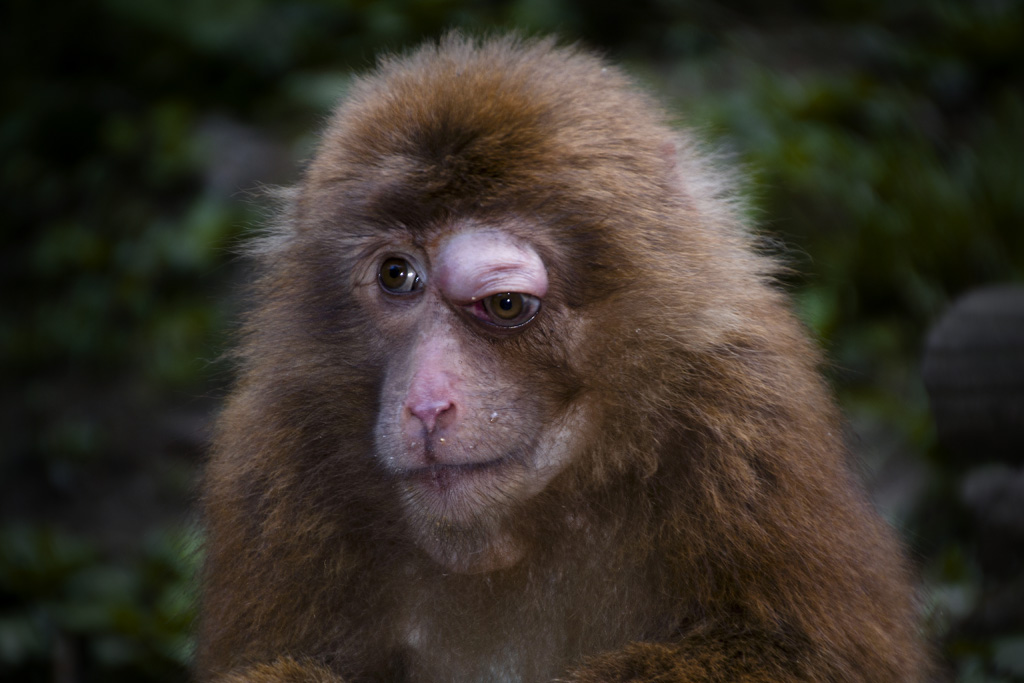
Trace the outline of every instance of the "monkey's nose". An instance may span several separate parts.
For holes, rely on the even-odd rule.
[[[452,401],[440,399],[413,403],[407,406],[408,412],[422,423],[427,433],[432,433],[442,420],[449,420],[454,416],[455,406]]]

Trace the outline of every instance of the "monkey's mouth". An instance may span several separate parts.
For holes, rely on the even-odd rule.
[[[455,464],[433,464],[423,467],[408,470],[404,475],[407,479],[426,487],[443,491],[453,488],[468,481],[496,474],[508,464],[508,457],[502,457],[490,461]]]

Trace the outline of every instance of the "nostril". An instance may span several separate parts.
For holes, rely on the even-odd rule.
[[[438,400],[418,403],[407,406],[408,411],[423,424],[427,432],[432,432],[436,427],[439,420],[444,416],[449,418],[454,412],[455,405],[450,401],[446,400]]]

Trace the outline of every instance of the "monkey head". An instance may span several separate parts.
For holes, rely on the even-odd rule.
[[[677,181],[676,142],[657,109],[618,72],[586,58],[584,78],[599,95],[577,108],[558,91],[560,62],[505,63],[515,49],[511,42],[457,61],[437,60],[421,69],[400,60],[382,64],[383,78],[358,82],[332,118],[292,207],[287,234],[273,249],[282,271],[282,305],[263,309],[305,311],[294,324],[316,342],[297,349],[319,368],[320,390],[336,391],[310,410],[337,409],[323,421],[352,426],[357,444],[341,443],[338,450],[363,451],[401,502],[404,523],[420,548],[443,567],[463,572],[488,571],[517,563],[525,549],[516,525],[538,517],[534,499],[566,470],[603,471],[609,462],[592,463],[599,441],[616,441],[616,457],[654,458],[630,408],[640,330],[651,330],[666,309],[630,303],[676,290],[684,308],[702,297],[686,295],[682,268],[660,223],[686,200]],[[485,99],[460,99],[463,86],[485,89]],[[373,412],[353,396],[373,398]],[[562,54],[578,70],[577,54]],[[609,174],[609,154],[621,161]]]

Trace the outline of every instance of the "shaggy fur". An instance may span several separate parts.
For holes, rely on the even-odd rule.
[[[451,36],[406,56],[386,59],[354,88],[334,115],[301,185],[292,194],[280,228],[254,251],[261,272],[240,352],[242,375],[222,417],[204,491],[208,539],[198,670],[202,680],[271,681],[918,681],[924,675],[910,586],[897,546],[850,476],[833,403],[816,369],[820,359],[771,278],[776,264],[753,249],[727,177],[621,72],[576,49],[511,38],[477,41]],[[569,464],[539,493],[509,512],[507,524],[525,551],[513,567],[465,575],[434,564],[414,543],[393,482],[375,459],[373,433],[385,364],[403,341],[384,335],[348,289],[365,246],[397,231],[422,240],[464,223],[512,224],[542,255],[551,281],[541,314],[524,333],[471,347],[492,356],[545,406],[544,423],[575,408],[587,415]]]

